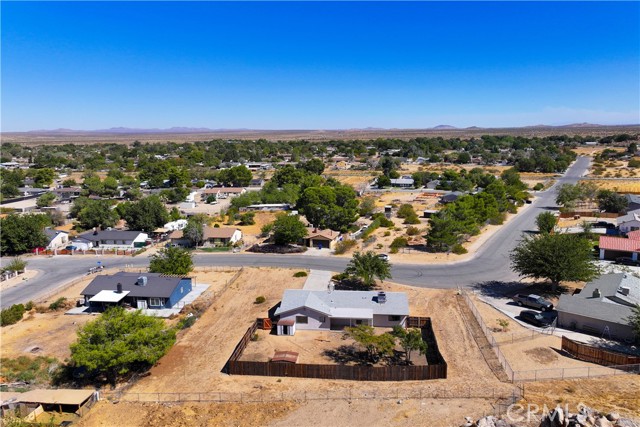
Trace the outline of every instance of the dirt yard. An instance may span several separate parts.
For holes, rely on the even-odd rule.
[[[36,309],[24,314],[23,320],[15,324],[0,328],[1,350],[1,357],[13,358],[25,355],[38,356],[48,356],[63,360],[71,355],[69,345],[75,341],[78,328],[95,318],[95,315],[64,315],[65,310],[40,313]],[[197,284],[210,284],[209,288],[201,298],[220,290],[227,281],[236,273],[232,270],[206,269],[197,269],[193,275]],[[64,297],[72,303],[81,298],[80,293],[95,276],[88,276],[69,287],[41,301],[36,301],[36,307],[40,306],[45,307],[59,298]],[[104,273],[112,273],[115,271],[107,271]]]
[[[561,352],[561,337],[537,333],[532,334],[530,329],[523,326],[494,308],[476,298],[475,304],[487,326],[495,328],[493,334],[513,370],[518,371],[557,368],[571,368],[599,366],[564,356]],[[498,319],[509,321],[507,331],[499,331]]]
[[[242,356],[241,360],[252,361],[269,361],[274,355],[276,351],[293,351],[299,353],[298,363],[313,364],[336,364],[336,358],[340,358],[340,364],[351,365],[358,364],[351,353],[340,351],[341,347],[346,349],[354,348],[358,351],[362,351],[354,340],[346,337],[342,331],[319,331],[297,330],[294,336],[279,336],[269,333],[271,331],[257,330],[257,340],[250,342]],[[412,365],[427,365],[426,357],[414,351],[411,358]],[[376,328],[376,334],[381,334],[392,331],[390,328]],[[399,354],[403,349],[398,345],[395,350]],[[384,361],[380,361],[379,366],[385,366]]]

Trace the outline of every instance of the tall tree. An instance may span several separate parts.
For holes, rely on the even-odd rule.
[[[168,247],[162,249],[151,257],[149,271],[154,273],[158,273],[174,275],[187,275],[193,268],[193,262],[191,253],[187,249],[176,247]]]
[[[96,200],[86,199],[85,203],[77,215],[77,220],[80,227],[85,230],[97,227],[105,228],[115,226],[119,219],[119,215],[115,210],[111,209],[111,202],[107,200]]]
[[[544,233],[546,234],[551,233],[554,229],[556,225],[557,219],[555,215],[552,212],[546,211],[539,214],[536,218],[536,224],[540,233]]]
[[[143,231],[148,233],[165,224],[169,221],[169,215],[164,205],[159,196],[155,195],[151,195],[136,202],[128,204],[124,212],[123,217],[127,222],[128,228],[132,230]]]
[[[599,191],[598,192],[596,198],[597,198],[598,204],[599,209],[607,212],[618,213],[623,212],[627,209],[628,205],[628,200],[624,196],[620,195],[613,191],[604,189]]]
[[[554,292],[561,281],[586,281],[590,280],[598,275],[598,270],[592,261],[592,246],[588,240],[580,236],[568,234],[541,234],[533,237],[525,237],[513,251],[510,255],[512,268],[522,276],[538,279],[548,279],[551,283]]]
[[[128,312],[120,307],[113,307],[104,312],[101,316],[85,325],[78,330],[78,339],[71,347],[71,361],[78,367],[84,367],[90,372],[94,372],[104,375],[111,384],[115,384],[118,377],[131,371],[146,370],[155,364],[171,347],[175,343],[176,335],[175,329],[166,327],[164,321],[158,318],[144,315],[139,311]]]
[[[278,245],[285,245],[299,242],[301,240],[307,235],[307,229],[305,225],[296,215],[279,214],[278,216],[273,224],[273,232],[274,242]]]
[[[383,356],[392,354],[395,346],[395,338],[389,333],[377,335],[374,328],[371,326],[362,324],[355,327],[345,327],[345,335],[351,338],[363,348],[366,352],[368,362],[375,363]]]
[[[374,286],[376,281],[376,278],[380,280],[391,278],[390,267],[388,260],[380,258],[373,251],[369,251],[364,253],[359,252],[355,252],[351,260],[348,264],[344,272],[350,275],[361,279],[365,287],[370,288]]]
[[[192,245],[197,247],[203,243],[204,237],[204,227],[207,221],[206,215],[202,214],[198,214],[192,216],[188,218],[186,227],[184,228],[183,233],[184,237],[188,239]]]
[[[42,214],[34,214],[22,215],[10,214],[4,218],[0,218],[0,251],[3,255],[12,254],[19,254],[27,252],[37,247],[43,247],[47,245],[48,241],[43,229],[50,224],[50,219],[48,215]]]

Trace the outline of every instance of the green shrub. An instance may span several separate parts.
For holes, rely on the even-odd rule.
[[[56,311],[65,307],[66,303],[65,305],[67,299],[65,297],[61,297],[49,305],[49,309],[53,311]]]
[[[410,236],[414,236],[420,234],[420,230],[417,227],[411,226],[407,228],[406,234]]]
[[[452,248],[452,252],[455,254],[461,255],[462,254],[466,254],[468,251],[460,244],[455,244]]]
[[[633,168],[635,168],[640,167],[640,160],[636,159],[630,159],[628,163],[628,167]]]
[[[196,316],[187,316],[189,317],[185,317],[179,321],[177,327],[182,330],[182,329],[186,329],[192,326],[196,321]]]
[[[391,232],[387,230],[387,231],[384,232],[383,236],[385,237],[389,237],[391,234]]]
[[[3,269],[3,271],[24,271],[26,267],[27,263],[26,261],[19,257],[14,257]]]
[[[533,190],[538,191],[542,190],[544,187],[545,186],[541,183],[537,183],[533,188]]]
[[[245,213],[240,215],[241,226],[242,225],[254,225],[255,223],[255,212],[247,212]]]
[[[261,304],[265,302],[266,302],[266,298],[263,296],[260,296],[256,297],[254,304]]]
[[[25,304],[25,311],[31,311],[34,307],[35,305],[33,301],[30,301]]]
[[[377,213],[372,216],[372,219],[376,220],[379,222],[379,226],[387,228],[394,227],[395,225],[393,221],[389,219],[382,213]]]
[[[376,218],[363,232],[360,236],[362,240],[366,240],[376,229],[380,227],[380,219]]]
[[[15,304],[8,308],[4,309],[0,312],[0,325],[3,326],[14,324],[21,320],[25,311],[25,308],[23,304]]]
[[[390,246],[391,249],[403,247],[406,247],[408,243],[408,240],[404,237],[396,237],[393,241]]]
[[[391,247],[389,252],[392,254],[395,254],[399,252],[399,251],[398,247]]]
[[[397,217],[400,218],[407,218],[411,217],[416,216],[415,210],[411,204],[405,204],[401,205],[397,212]]]
[[[334,253],[337,254],[342,254],[346,253],[346,251],[356,246],[357,244],[358,243],[354,240],[348,239],[338,242],[335,246]]]
[[[274,227],[274,223],[266,223],[268,224],[264,224],[261,228],[261,235],[264,237],[268,236],[270,234]]]
[[[251,341],[255,341],[254,342],[259,340],[259,337],[257,333],[254,333],[251,338]]]
[[[308,275],[307,272],[303,271],[299,271],[295,273],[294,274],[293,276],[298,278],[301,277],[306,277]]]
[[[418,216],[414,214],[414,215],[406,217],[404,221],[404,224],[420,224],[420,221]]]

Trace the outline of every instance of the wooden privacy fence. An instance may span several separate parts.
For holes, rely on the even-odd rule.
[[[581,360],[607,366],[614,366],[640,364],[640,357],[612,351],[588,345],[574,341],[562,335],[562,340],[561,349],[572,355],[574,357]]]
[[[568,212],[561,212],[559,217],[564,219],[567,218],[572,218],[577,215],[583,217],[611,218],[617,218],[621,215],[617,213],[611,213],[592,211],[572,211]]]
[[[244,361],[239,360],[248,344],[264,320],[258,318],[247,330],[237,345],[222,371],[231,375],[246,375],[335,379],[340,379],[362,381],[397,381],[443,379],[447,377],[447,364],[439,351],[430,318],[423,318],[409,317],[408,325],[414,325],[421,328],[423,340],[427,342],[428,348],[426,356],[428,366],[387,366],[377,367],[329,364],[296,364],[281,362],[266,362]]]

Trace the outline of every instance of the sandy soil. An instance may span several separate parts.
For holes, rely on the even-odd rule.
[[[55,312],[37,313],[35,309],[25,314],[23,320],[15,324],[0,328],[1,350],[2,357],[16,357],[24,355],[43,355],[55,357],[62,360],[70,356],[69,345],[75,341],[77,329],[91,320],[95,319],[95,315],[65,315],[63,311]],[[193,274],[196,283],[205,283],[211,285],[204,296],[217,292],[236,272],[228,269],[211,269],[199,269]],[[87,276],[81,280],[63,290],[40,301],[35,302],[37,306],[46,306],[62,296],[73,302],[80,299],[80,293],[95,276]]]
[[[353,339],[346,337],[342,331],[317,331],[297,330],[294,336],[279,336],[269,333],[271,331],[257,330],[257,341],[251,341],[242,356],[240,360],[253,361],[269,361],[274,355],[276,351],[294,351],[299,353],[298,363],[313,364],[333,364],[335,360],[324,352],[336,351],[341,346],[355,347],[357,350],[361,350]],[[413,352],[411,359],[413,365],[427,365],[426,356]],[[381,334],[391,331],[391,328],[376,328],[376,333]],[[354,365],[354,361],[348,361],[345,365]],[[402,352],[402,348],[397,346],[395,351]],[[382,361],[378,366],[386,366]]]
[[[500,348],[507,359],[512,369],[517,371],[556,368],[567,368],[599,366],[563,356],[561,352],[561,337],[536,333],[532,333],[530,329],[520,325],[512,319],[485,303],[476,299],[475,304],[487,325],[495,328],[493,335],[500,344]],[[498,319],[507,320],[509,324],[507,331],[499,331]]]
[[[613,377],[556,381],[547,381],[525,384],[525,402],[537,405],[541,407],[545,404],[550,408],[559,404],[563,406],[567,403],[573,412],[580,402],[604,412],[615,411],[624,416],[635,418],[640,423],[640,416],[640,376],[625,375]]]
[[[584,182],[594,183],[601,189],[607,189],[615,191],[622,193],[640,193],[640,179],[612,179],[608,180],[604,179],[595,179],[597,180],[579,181]]]
[[[339,170],[333,170],[329,169],[324,171],[322,175],[329,177],[334,178],[343,184],[351,185],[356,189],[361,187],[365,187],[368,183],[374,180],[379,173],[373,171]]]

